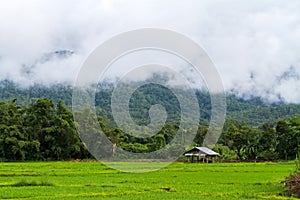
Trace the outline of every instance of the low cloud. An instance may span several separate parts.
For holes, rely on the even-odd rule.
[[[82,64],[92,50],[104,41],[117,34],[129,30],[147,27],[167,28],[185,34],[200,44],[207,52],[216,65],[220,73],[227,91],[231,91],[243,97],[259,96],[266,100],[274,102],[281,101],[292,103],[300,103],[300,94],[297,90],[300,85],[300,17],[300,2],[296,0],[285,1],[261,0],[246,1],[230,0],[226,1],[222,0],[206,1],[190,0],[186,1],[174,0],[159,1],[155,0],[134,1],[92,0],[82,2],[51,0],[40,1],[36,0],[1,0],[0,7],[0,79],[10,79],[28,86],[36,82],[45,84],[61,82],[73,82]],[[64,57],[55,56],[58,52],[73,51],[71,55]],[[42,61],[47,55],[51,58],[44,62]]]

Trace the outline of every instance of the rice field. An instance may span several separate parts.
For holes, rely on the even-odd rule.
[[[138,199],[142,200],[153,199],[157,200],[166,199],[278,199],[291,199],[283,196],[285,189],[282,182],[286,176],[293,172],[295,166],[293,162],[275,163],[270,162],[260,163],[211,163],[207,164],[199,163],[173,163],[167,167],[157,171],[145,173],[127,173],[118,171],[110,168],[98,162],[22,162],[18,163],[0,163],[0,199],[95,199]],[[145,163],[134,163],[136,168],[142,168]],[[125,165],[133,163],[122,163]]]

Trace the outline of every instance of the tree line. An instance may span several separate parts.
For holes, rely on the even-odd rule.
[[[18,105],[15,99],[9,102],[4,102],[0,103],[0,159],[4,161],[39,160],[59,160],[82,159],[89,159],[93,156],[87,151],[86,146],[80,139],[76,131],[76,124],[74,121],[72,112],[60,100],[57,104],[47,98],[39,99],[27,106]],[[300,151],[300,120],[297,116],[287,119],[280,119],[275,122],[269,123],[265,123],[260,126],[251,126],[247,123],[235,120],[227,120],[220,139],[213,149],[221,154],[223,159],[256,160],[284,160],[295,159],[295,157]],[[168,146],[178,130],[178,124],[170,122],[166,124],[157,134],[148,138],[138,138],[125,133],[118,128],[110,124],[110,120],[104,117],[99,117],[98,121],[103,131],[113,144],[127,151],[139,153],[151,152]],[[208,129],[207,125],[201,124],[198,129],[193,146],[201,146]],[[99,130],[89,130],[89,123],[87,119],[86,126],[87,132],[100,135]],[[112,154],[117,153],[112,148]]]
[[[53,102],[47,99],[40,99],[28,106],[28,107],[17,105],[15,100],[6,104],[5,102],[0,103],[0,159],[4,161],[31,160],[62,160],[76,158],[87,158],[89,155],[79,138],[76,132],[72,113],[60,102],[55,105]]]
[[[292,117],[286,120],[280,119],[276,122],[272,124],[268,122],[256,127],[252,127],[245,123],[238,121],[232,122],[228,122],[222,133],[218,143],[214,148],[217,151],[222,155],[224,159],[254,160],[290,160],[295,159],[300,152],[300,119],[297,117]]]

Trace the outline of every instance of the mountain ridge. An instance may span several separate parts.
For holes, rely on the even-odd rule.
[[[228,93],[226,96],[227,108],[227,115],[226,119],[231,120],[238,120],[243,121],[253,126],[258,126],[266,122],[271,122],[280,119],[284,119],[296,116],[300,116],[300,104],[288,104],[283,102],[269,103],[258,97],[246,99],[239,97],[232,93]],[[54,102],[62,101],[67,107],[71,108],[72,104],[72,98],[73,86],[69,84],[57,84],[49,85],[37,84],[28,87],[24,87],[10,80],[0,81],[0,102],[7,102],[17,98],[17,104],[28,105],[40,98],[46,98],[51,100]],[[96,105],[102,108],[106,114],[110,111],[110,99],[113,88],[113,84],[107,83],[101,88],[98,87],[95,101]],[[210,97],[208,92],[204,91],[197,91],[197,95],[200,108],[203,113],[210,113]],[[149,96],[139,92],[136,100],[140,98],[149,99]],[[160,91],[156,91],[157,95],[165,95]],[[207,120],[209,120],[209,114],[203,117]],[[165,97],[163,101],[169,101]],[[171,102],[165,102],[170,106]],[[135,111],[138,111],[139,107],[137,107]],[[147,89],[151,91],[151,88]]]

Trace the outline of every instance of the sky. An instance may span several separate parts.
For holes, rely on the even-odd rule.
[[[136,0],[90,0],[82,1],[60,0],[0,0],[0,80],[9,79],[26,86],[35,83],[49,84],[54,83],[73,83],[83,63],[89,54],[100,44],[115,35],[135,29],[151,27],[173,30],[189,37],[203,47],[213,61],[221,76],[226,91],[234,93],[242,97],[248,98],[254,96],[261,97],[265,100],[271,102],[283,101],[289,103],[300,103],[300,52],[300,1],[296,0],[251,0],[246,1],[236,0]],[[65,51],[64,55],[53,53]]]

